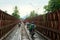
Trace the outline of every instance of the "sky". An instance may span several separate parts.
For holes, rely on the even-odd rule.
[[[16,6],[17,6],[19,11],[19,15],[23,18],[29,15],[31,11],[36,10],[34,11],[38,14],[44,14],[44,8],[43,7],[48,4],[48,1],[50,0],[0,0],[0,9],[4,11],[6,10],[8,14],[12,15],[11,14],[13,13],[15,5]]]

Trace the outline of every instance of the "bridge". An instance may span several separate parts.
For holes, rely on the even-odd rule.
[[[56,11],[57,12],[48,13],[44,15],[39,15],[39,16],[28,19],[26,19],[23,21],[20,20],[22,19],[18,19],[0,10],[0,40],[60,40],[60,17],[59,19],[60,15],[60,10]],[[31,23],[33,21],[37,27],[36,28],[34,38],[32,39],[30,34],[27,28],[27,25],[24,23],[29,22]],[[21,26],[19,26],[19,23],[21,23]]]

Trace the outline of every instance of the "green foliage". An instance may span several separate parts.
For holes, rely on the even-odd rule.
[[[36,14],[34,10],[30,12],[30,16],[26,17],[26,19],[32,18],[38,16],[37,12]]]
[[[60,0],[50,0],[48,4],[49,5],[44,6],[44,9],[48,12],[56,11],[56,10],[60,9]]]
[[[39,14],[35,13],[34,9],[32,12],[31,10],[30,17],[30,18],[38,16],[38,15]]]
[[[12,14],[13,16],[19,19],[20,19],[20,15],[18,14],[19,12],[17,6],[15,6],[14,12]]]
[[[19,19],[20,17],[18,14],[14,13],[12,13],[13,16]]]
[[[17,6],[15,6],[14,14],[15,13],[19,13]]]

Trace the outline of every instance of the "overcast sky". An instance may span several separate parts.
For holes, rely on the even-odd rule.
[[[13,11],[15,6],[17,6],[19,11],[20,15],[22,18],[25,17],[30,14],[31,11],[34,10],[39,14],[43,14],[44,12],[44,7],[43,9],[44,5],[47,5],[49,0],[0,0],[0,9],[4,11],[6,10],[8,14],[12,14]]]

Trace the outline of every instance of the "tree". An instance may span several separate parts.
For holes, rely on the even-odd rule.
[[[38,16],[38,14],[34,12],[36,11],[33,11],[35,10],[31,11],[29,16],[26,17],[26,20],[28,18],[32,18]]]
[[[55,11],[60,9],[60,0],[50,0],[48,4],[49,5],[45,5],[44,8],[47,12],[50,12]]]
[[[20,19],[20,18],[19,12],[17,6],[15,6],[14,12],[12,14],[13,16],[19,19]]]
[[[33,17],[39,16],[37,15],[39,14],[35,13],[34,9],[33,11],[31,11],[30,15],[31,19]]]

